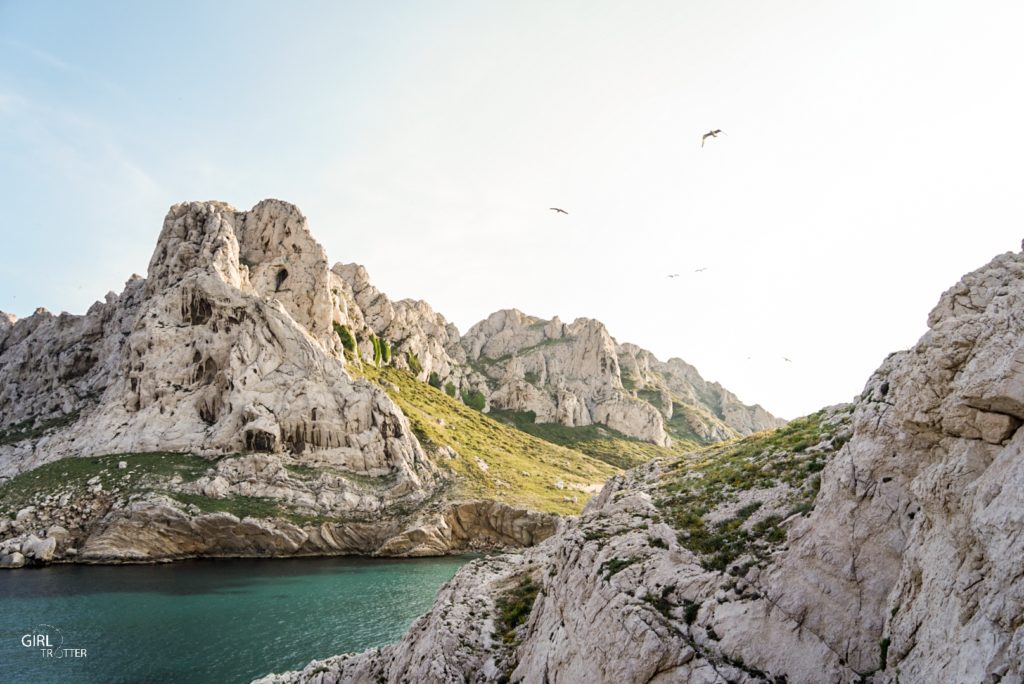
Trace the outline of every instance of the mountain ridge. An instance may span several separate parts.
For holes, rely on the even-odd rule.
[[[477,544],[533,543],[554,530],[553,514],[577,513],[597,486],[620,468],[607,454],[625,446],[640,460],[671,451],[662,412],[621,384],[616,343],[599,321],[547,322],[551,349],[529,349],[534,332],[520,328],[492,331],[483,322],[463,336],[425,301],[392,300],[373,286],[363,266],[330,263],[297,206],[266,199],[245,212],[219,201],[175,204],[166,216],[145,278],[136,276],[80,316],[39,311],[25,319],[0,316],[0,501],[8,510],[0,535],[0,564],[51,560],[136,561],[209,555],[276,555],[355,552],[412,555],[449,552]],[[556,402],[572,410],[540,416],[568,422],[569,436],[551,443],[513,418]],[[707,432],[708,441],[736,433],[704,406],[719,432]],[[524,364],[543,363],[544,382],[529,383]],[[61,537],[53,550],[25,555],[35,541]],[[486,415],[492,403],[509,413],[502,422]],[[54,475],[62,468],[80,475],[64,484]],[[585,432],[590,455],[576,448],[579,429]],[[541,403],[515,401],[520,389]],[[85,457],[92,465],[66,462]],[[35,486],[40,477],[53,491]]]

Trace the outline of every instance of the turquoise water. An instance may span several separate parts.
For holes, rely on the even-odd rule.
[[[469,557],[404,560],[355,558],[191,561],[157,566],[61,566],[0,572],[0,679],[11,682],[246,682],[265,673],[302,667],[311,659],[360,650],[397,640],[416,617],[426,612],[440,588]],[[46,658],[44,642],[22,646],[23,635],[35,633],[50,639],[51,655]]]

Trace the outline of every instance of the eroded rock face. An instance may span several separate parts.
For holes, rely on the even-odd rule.
[[[144,280],[134,275],[121,294],[108,293],[104,302],[96,302],[85,315],[77,316],[65,313],[55,316],[43,309],[38,309],[32,316],[19,320],[9,315],[0,315],[0,425],[5,427],[27,421],[46,421],[72,415],[94,407],[102,394],[119,372],[127,337],[130,333],[142,300]]]
[[[394,487],[415,501],[429,495],[436,472],[411,434],[406,419],[381,389],[346,374],[339,340],[332,329],[341,312],[324,251],[310,234],[304,218],[294,206],[270,199],[243,213],[219,202],[178,204],[170,209],[149,268],[149,279],[131,281],[123,294],[96,305],[85,317],[37,315],[6,328],[0,341],[3,398],[0,422],[6,425],[24,416],[45,417],[55,412],[81,412],[76,423],[47,437],[0,448],[0,475],[10,475],[63,456],[152,451],[177,451],[207,454],[242,452],[288,453],[371,476],[394,475]]]
[[[1024,254],[1004,254],[947,291],[929,318],[929,331],[912,350],[891,355],[869,381],[851,414],[852,438],[835,422],[828,444],[794,446],[795,452],[769,451],[757,461],[759,468],[784,462],[803,473],[798,456],[828,452],[813,509],[774,523],[785,533],[759,553],[739,557],[720,568],[692,549],[715,553],[722,547],[694,539],[690,523],[667,514],[681,490],[667,487],[664,466],[654,462],[610,481],[581,517],[532,550],[465,566],[442,592],[434,607],[396,645],[312,664],[303,671],[268,677],[265,682],[332,682],[425,680],[512,681],[720,682],[724,681],[853,682],[1019,681],[1024,677],[1024,440],[1021,388],[1024,380]],[[498,601],[525,575],[540,587],[529,616],[510,642],[495,636]],[[733,515],[748,495],[735,490],[705,514],[705,520]]]
[[[664,364],[647,351],[630,344],[618,345],[601,322],[581,318],[568,325],[556,318],[546,322],[514,310],[502,310],[470,329],[458,343],[472,372],[463,376],[461,383],[486,395],[490,408],[534,413],[538,422],[577,426],[601,423],[628,436],[666,446],[670,441],[669,421],[675,418],[671,431],[678,437],[712,442],[780,426],[785,423],[758,406],[746,406],[719,385],[705,382],[694,368],[675,358]]]

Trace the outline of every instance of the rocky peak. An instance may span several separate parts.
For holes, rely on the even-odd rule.
[[[326,253],[308,230],[306,220],[296,206],[277,200],[264,200],[247,212],[239,212],[228,204],[219,202],[193,202],[175,205],[169,211],[149,267],[147,295],[152,296],[187,279],[213,278],[243,292],[255,293],[278,302],[311,335],[322,340],[329,339],[333,310]],[[192,288],[186,288],[187,301],[182,302],[183,309],[190,309],[189,316],[202,316],[206,304],[192,297]]]
[[[393,488],[416,498],[428,495],[435,471],[412,435],[406,419],[380,388],[347,375],[332,324],[340,316],[324,249],[311,237],[302,213],[287,203],[270,199],[243,213],[220,201],[177,204],[169,210],[149,267],[149,279],[131,281],[122,296],[93,307],[85,316],[34,316],[11,327],[0,350],[0,425],[60,415],[72,425],[48,437],[44,452],[28,442],[0,449],[2,475],[64,456],[149,451],[186,451],[194,453],[271,452],[372,476],[391,475]]]

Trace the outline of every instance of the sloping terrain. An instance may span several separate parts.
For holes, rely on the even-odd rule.
[[[652,456],[679,453],[688,442],[659,446],[601,425],[526,424],[510,415],[486,416],[488,397],[474,389],[458,331],[423,302],[392,302],[369,283],[365,270],[355,265],[329,265],[296,206],[269,199],[244,212],[215,201],[174,205],[167,215],[145,279],[133,275],[120,295],[112,293],[81,316],[40,311],[25,319],[0,317],[0,565],[15,566],[59,560],[136,561],[222,555],[283,555],[357,552],[413,555],[533,543],[555,529],[552,514],[575,514],[610,475]],[[600,336],[604,326],[588,323]]]
[[[1016,682],[1024,679],[1024,369],[1024,254],[1003,254],[947,291],[928,318],[929,330],[912,350],[889,355],[852,406],[832,407],[775,432],[648,463],[611,480],[580,516],[537,547],[468,564],[442,591],[434,605],[395,645],[312,663],[304,671],[266,677],[265,682],[443,681],[582,682]]]

